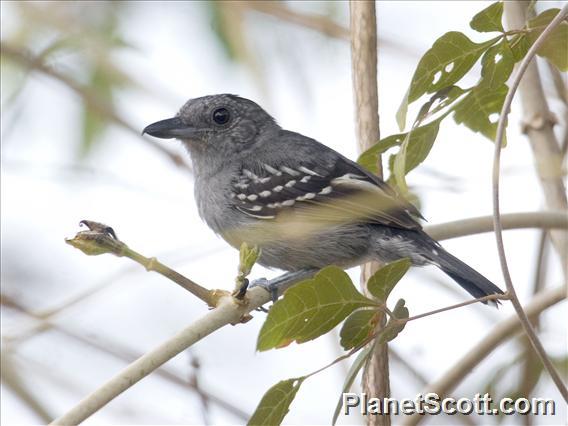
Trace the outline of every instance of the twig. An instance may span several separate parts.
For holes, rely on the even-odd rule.
[[[221,292],[220,290],[209,290],[203,287],[168,267],[160,262],[155,258],[148,258],[131,249],[121,241],[117,239],[112,228],[106,225],[92,221],[84,220],[79,223],[88,226],[89,231],[81,231],[73,238],[64,241],[88,255],[98,255],[108,253],[113,254],[119,257],[127,257],[143,266],[146,270],[156,272],[171,280],[205,302],[211,307],[215,307]]]
[[[0,47],[1,55],[7,57],[30,70],[37,71],[42,73],[62,83],[73,91],[75,94],[81,98],[85,105],[100,116],[122,127],[143,140],[144,142],[168,157],[177,166],[192,170],[186,162],[181,156],[168,150],[159,144],[149,138],[141,136],[141,129],[137,129],[117,114],[114,109],[94,92],[63,73],[46,64],[42,57],[34,57],[30,52],[10,45],[0,40]]]
[[[321,15],[303,13],[299,13],[286,6],[285,4],[277,2],[255,1],[246,1],[245,3],[248,8],[256,11],[276,17],[280,19],[312,29],[331,37],[349,40],[349,29],[338,24],[325,16]]]
[[[437,394],[441,398],[446,396],[494,350],[508,340],[516,335],[523,328],[517,315],[514,315],[501,322],[486,336],[481,341],[474,345],[474,349],[469,352],[442,375],[440,379],[431,383],[424,387],[424,393],[432,392]],[[532,318],[536,317],[548,308],[562,301],[566,298],[567,286],[561,286],[553,289],[546,290],[536,295],[524,309],[527,315]],[[426,418],[418,414],[408,417],[404,423],[407,426],[415,425]]]
[[[508,267],[504,248],[500,215],[499,196],[500,158],[504,134],[508,115],[514,95],[527,68],[536,53],[553,29],[560,24],[568,13],[568,5],[565,5],[562,9],[535,41],[521,62],[507,94],[500,114],[495,143],[492,183],[493,193],[493,210],[495,234],[501,267],[506,286],[512,303],[524,329],[532,345],[564,399],[568,402],[568,390],[549,358],[525,313],[515,291]]]

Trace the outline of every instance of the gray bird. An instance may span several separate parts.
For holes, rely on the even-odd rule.
[[[190,99],[173,118],[159,121],[146,127],[143,132],[158,138],[176,138],[181,140],[190,153],[195,173],[195,195],[200,215],[211,228],[236,249],[244,242],[261,247],[260,265],[289,271],[296,277],[307,276],[319,269],[332,264],[346,268],[374,260],[388,262],[408,257],[414,266],[435,265],[476,298],[503,292],[485,277],[443,249],[440,244],[426,234],[417,220],[422,217],[415,207],[400,197],[383,181],[354,162],[313,139],[281,128],[271,116],[253,101],[229,93]],[[274,292],[281,282],[272,282],[269,289]]]

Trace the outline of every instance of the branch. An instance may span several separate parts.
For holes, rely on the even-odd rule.
[[[92,221],[83,220],[79,223],[88,227],[89,231],[81,231],[73,238],[64,241],[88,255],[97,255],[109,253],[119,257],[127,257],[143,266],[146,270],[156,272],[164,276],[182,287],[212,307],[215,307],[221,292],[220,290],[209,290],[203,287],[168,267],[160,262],[154,257],[148,258],[131,249],[124,243],[117,239],[113,229],[106,225]]]
[[[507,289],[516,312],[527,335],[533,347],[538,354],[540,359],[565,400],[568,402],[568,390],[548,357],[544,348],[525,313],[515,291],[508,267],[503,242],[499,200],[500,155],[508,116],[513,98],[523,76],[536,53],[548,36],[564,19],[568,12],[568,5],[565,5],[562,9],[535,41],[521,62],[507,94],[500,115],[497,130],[495,145],[492,181],[493,193],[493,212],[495,233],[500,263]],[[564,248],[559,249],[559,254],[564,253],[563,262],[566,258]]]
[[[96,113],[101,117],[114,123],[134,134],[146,143],[166,156],[177,166],[192,170],[181,156],[168,150],[159,144],[149,138],[141,136],[141,131],[133,126],[120,116],[117,113],[112,106],[99,97],[97,93],[79,83],[70,77],[52,67],[45,63],[43,57],[36,57],[28,51],[8,44],[0,40],[0,47],[1,55],[14,61],[27,69],[40,72],[62,83],[73,91],[84,103],[87,107]]]
[[[522,330],[522,326],[518,316],[514,315],[499,323],[491,332],[475,345],[473,350],[468,353],[451,367],[440,379],[424,387],[424,393],[431,392],[435,393],[442,398],[446,396],[494,350]],[[524,309],[528,317],[535,318],[548,308],[564,300],[568,289],[565,285],[552,289],[543,291],[536,295]],[[404,424],[407,426],[415,425],[424,420],[424,416],[418,415],[414,415],[407,418]]]
[[[203,338],[226,325],[238,322],[250,312],[270,301],[270,294],[258,287],[248,290],[244,303],[236,303],[229,295],[222,295],[217,303],[216,308],[209,312],[200,319],[189,325],[177,334],[137,360],[102,386],[85,398],[63,416],[55,420],[52,424],[75,425],[80,423],[137,382],[151,373],[163,364]],[[447,238],[461,236],[458,229]],[[535,214],[535,223],[539,217],[541,214]]]
[[[254,1],[247,1],[246,6],[250,9],[296,24],[315,30],[331,37],[349,40],[349,29],[338,24],[325,16],[313,14],[300,13],[293,10],[282,3],[276,2]]]
[[[238,323],[244,315],[270,301],[270,294],[261,288],[253,288],[247,294],[247,304],[236,303],[231,296],[222,296],[215,308],[154,349],[146,353],[81,401],[67,413],[51,423],[55,425],[77,425],[100,409],[117,396],[165,363],[204,337],[224,326],[231,323]]]
[[[568,217],[565,212],[521,212],[501,215],[501,221],[502,229],[508,230],[513,229],[535,228],[548,229],[561,229],[568,230]],[[426,226],[424,229],[431,237],[437,240],[441,240],[455,238],[494,231],[493,220],[493,216],[482,216],[480,217],[472,218]]]
[[[375,2],[351,0],[349,4],[350,10],[351,43],[352,77],[356,110],[356,128],[358,151],[363,152],[375,144],[380,138],[378,106],[377,67],[377,28],[375,6]],[[372,397],[383,399],[390,397],[389,360],[387,343],[372,342],[373,348],[372,353],[363,372],[363,388],[365,393]],[[372,297],[367,290],[366,285],[367,281],[380,266],[379,262],[370,262],[361,267],[361,285],[366,295]],[[390,426],[391,420],[388,414],[376,416],[366,416],[366,424],[371,425],[379,425]],[[387,322],[384,313],[379,320],[379,329],[383,328]],[[381,156],[378,160],[378,176],[382,177]]]

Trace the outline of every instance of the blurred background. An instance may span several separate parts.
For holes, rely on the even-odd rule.
[[[142,129],[154,121],[171,117],[188,98],[217,93],[233,93],[255,100],[271,113],[283,127],[311,136],[356,160],[356,152],[348,25],[348,3],[339,1],[303,2],[1,2],[1,228],[2,376],[1,423],[6,424],[38,424],[59,416],[129,363],[207,312],[206,306],[178,286],[128,260],[110,256],[88,257],[63,242],[77,232],[79,220],[88,219],[107,223],[133,249],[158,259],[206,287],[232,289],[239,256],[200,221],[194,203],[190,160],[178,143],[139,136]],[[246,422],[265,391],[278,381],[312,372],[341,354],[336,332],[309,343],[263,353],[255,353],[256,337],[265,315],[259,311],[248,324],[220,329],[153,373],[87,420],[86,424],[233,424]],[[397,132],[394,116],[419,59],[437,37],[450,30],[463,31],[475,41],[486,39],[468,28],[470,17],[486,6],[487,2],[399,2],[377,2],[379,41],[379,99],[382,137]],[[432,223],[491,214],[492,143],[446,119],[429,158],[407,178],[419,198],[423,215]],[[478,304],[411,322],[391,346],[391,387],[394,398],[413,398],[427,383],[439,377],[488,333],[494,324],[513,313],[507,304],[497,311]],[[532,419],[521,416],[471,418],[442,416],[429,419],[428,424],[565,423],[567,409],[555,387],[526,351],[526,342],[514,338],[493,352],[452,394],[459,397],[491,390],[493,399],[524,393],[557,401],[557,415]],[[544,203],[527,141],[520,131],[520,107],[514,104],[502,164],[502,212],[541,210]],[[350,361],[346,361],[305,382],[285,421],[289,424],[329,424]],[[436,269],[412,270],[395,290],[392,301],[403,296],[412,315],[466,300],[470,297]],[[507,254],[521,302],[530,301],[535,288],[541,232],[534,229],[505,232]],[[443,246],[504,288],[492,233],[446,241]],[[566,376],[566,304],[558,304],[541,317],[540,332],[545,347]],[[546,243],[540,286],[556,286],[563,282],[558,260]],[[542,69],[547,93],[564,132],[565,107],[555,94],[547,69]],[[255,266],[252,277],[272,277],[279,273]],[[342,424],[363,423],[362,417],[339,417]],[[560,7],[560,2],[545,2],[545,8]],[[348,272],[358,280],[358,269]]]

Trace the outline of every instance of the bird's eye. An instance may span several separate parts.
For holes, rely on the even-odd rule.
[[[228,109],[223,107],[221,107],[214,110],[212,115],[213,121],[217,124],[222,125],[227,123],[230,119],[230,113]]]

